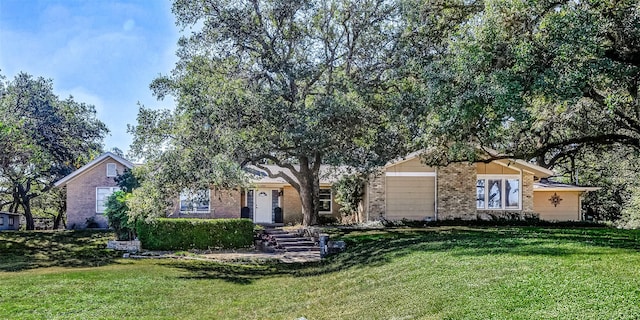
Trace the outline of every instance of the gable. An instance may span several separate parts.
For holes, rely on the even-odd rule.
[[[422,163],[419,157],[415,157],[406,160],[397,162],[386,166],[385,171],[388,172],[399,172],[397,173],[404,172],[404,173],[411,172],[435,172],[435,167],[430,167]]]
[[[484,163],[480,162],[481,163],[476,163],[477,174],[497,174],[501,175],[508,174],[520,174],[520,171],[508,167],[501,164],[492,162],[488,163]]]
[[[126,168],[132,169],[134,164],[129,161],[110,152],[106,152],[101,155],[92,161],[73,172],[55,183],[54,186],[58,187],[65,186],[70,182],[88,173],[98,172],[98,170],[102,170],[105,178],[107,174],[107,163],[115,163],[117,172],[121,174],[125,167]]]

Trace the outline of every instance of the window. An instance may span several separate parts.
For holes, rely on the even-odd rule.
[[[10,226],[14,226],[14,217],[10,216],[8,219],[8,225]]]
[[[0,226],[3,225],[4,225],[4,217],[2,216],[0,216]]]
[[[485,206],[485,181],[484,179],[480,179],[478,180],[477,181],[477,208],[484,208]]]
[[[117,187],[100,187],[96,188],[96,213],[104,213],[104,212],[106,208],[106,202],[108,197],[114,192],[119,190],[119,188]]]
[[[109,177],[115,177],[117,176],[116,165],[115,163],[107,163],[107,169],[106,176]]]
[[[495,210],[499,209],[516,210],[520,209],[521,198],[520,181],[520,176],[494,176],[478,175],[476,191],[477,189],[477,197],[476,201],[478,209],[484,209]]]
[[[520,206],[520,183],[519,179],[505,179],[505,209],[518,209]]]
[[[210,190],[199,190],[195,191],[184,190],[180,195],[180,213],[208,213],[210,210]]]
[[[332,213],[332,198],[331,189],[320,189],[319,196],[319,212],[328,214]]]

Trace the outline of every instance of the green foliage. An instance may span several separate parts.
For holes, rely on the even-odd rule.
[[[574,183],[577,175],[579,185],[596,186],[601,187],[601,190],[585,193],[583,201],[583,207],[585,214],[598,221],[615,221],[619,219],[633,197],[633,191],[640,186],[640,155],[636,149],[629,147],[619,146],[615,149],[603,148],[590,148],[581,150],[574,155],[574,159],[558,165],[553,169],[566,178],[561,182]]]
[[[363,199],[364,194],[365,180],[362,174],[353,174],[341,177],[337,182],[332,185],[332,188],[334,192],[334,199],[336,203],[340,205],[340,213],[346,216],[354,215],[358,213],[358,207]]]
[[[123,191],[116,191],[107,198],[104,216],[107,217],[109,225],[115,232],[118,240],[131,240],[134,238],[135,226],[135,220],[129,219],[129,209],[127,205],[127,201],[131,197],[131,193],[127,193]]]
[[[179,101],[175,111],[140,109],[137,127],[130,128],[135,137],[132,152],[148,159],[170,158],[156,163],[160,169],[166,163],[175,163],[182,175],[170,170],[155,171],[158,175],[177,176],[171,181],[183,181],[185,185],[195,181],[220,186],[225,182],[233,187],[240,186],[234,173],[227,176],[225,161],[241,165],[252,164],[263,169],[271,176],[286,179],[301,195],[305,224],[315,224],[318,215],[319,173],[321,164],[354,166],[364,168],[382,164],[401,153],[407,141],[405,122],[398,118],[404,105],[401,98],[404,78],[395,68],[404,64],[397,56],[399,43],[403,33],[401,9],[397,2],[380,0],[360,2],[328,1],[266,1],[206,2],[174,1],[173,10],[179,27],[195,29],[191,35],[180,40],[179,61],[172,75],[158,78],[151,84],[157,96],[173,95]],[[283,173],[264,169],[265,161],[288,169]]]
[[[640,228],[640,187],[635,187],[630,191],[631,195],[629,201],[626,202],[624,208],[622,209],[620,221],[617,222],[617,225],[623,228],[628,229],[636,229]]]
[[[474,148],[480,146],[497,150],[501,153],[518,157],[536,156],[539,164],[548,167],[564,160],[563,156],[574,152],[584,146],[613,145],[618,143],[636,148],[640,145],[638,84],[637,77],[640,71],[640,8],[635,0],[620,1],[613,4],[606,1],[515,1],[487,0],[482,3],[482,10],[457,27],[447,43],[447,49],[435,59],[422,61],[423,77],[429,90],[425,91],[425,101],[430,101],[421,141],[424,146],[431,147],[429,161],[444,162],[478,157]]]
[[[134,189],[139,187],[140,183],[132,170],[128,168],[125,168],[123,173],[118,175],[115,179],[116,184],[117,183],[121,190],[127,193],[131,193]]]
[[[53,93],[53,81],[34,77],[20,72],[12,81],[4,82],[0,85],[0,122],[2,126],[0,133],[0,209],[8,205],[10,210],[23,213],[27,221],[26,226],[30,231],[34,227],[31,209],[33,199],[42,195],[52,188],[54,183],[88,161],[102,149],[101,143],[108,130],[104,124],[96,118],[96,112],[94,106],[74,101],[73,97],[61,99]]]
[[[137,234],[144,248],[154,250],[177,250],[223,248],[227,249],[240,248],[251,246],[253,242],[253,222],[248,219],[181,219],[161,218],[149,223],[137,223]]]

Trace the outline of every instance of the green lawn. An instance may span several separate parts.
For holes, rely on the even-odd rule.
[[[160,318],[205,319],[363,319],[635,319],[640,316],[640,232],[608,229],[497,228],[442,227],[427,229],[398,229],[387,231],[354,232],[343,235],[349,245],[349,250],[322,263],[305,265],[265,264],[225,264],[197,261],[173,260],[138,260],[118,259],[110,251],[101,249],[107,238],[102,233],[0,233],[0,319],[74,319],[109,318],[156,319]]]

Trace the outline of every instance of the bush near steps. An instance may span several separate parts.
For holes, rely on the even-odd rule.
[[[142,243],[143,248],[151,250],[177,250],[200,249],[210,249],[214,248],[229,249],[248,247],[253,244],[253,230],[254,226],[252,221],[248,219],[193,219],[171,218],[161,218],[149,223],[139,223],[136,227],[137,234],[139,239]]]

